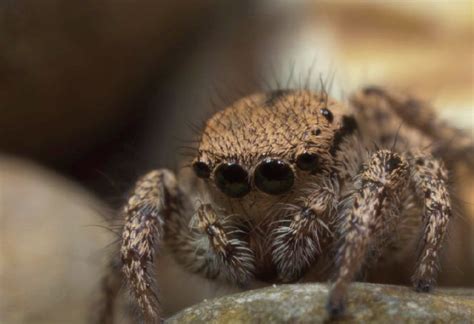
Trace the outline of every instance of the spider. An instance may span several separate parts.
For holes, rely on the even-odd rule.
[[[325,90],[279,90],[248,96],[212,116],[205,124],[194,159],[190,163],[192,172],[183,172],[178,177],[168,169],[153,170],[138,180],[122,211],[124,222],[120,242],[119,255],[104,282],[105,298],[99,322],[110,320],[118,284],[116,279],[120,270],[145,323],[161,322],[158,293],[152,268],[157,253],[163,245],[171,250],[177,262],[188,270],[212,279],[229,281],[243,287],[255,280],[273,283],[298,281],[320,262],[331,264],[331,288],[327,304],[329,318],[335,318],[344,314],[349,284],[374,265],[415,254],[413,246],[418,245],[412,282],[417,292],[429,292],[434,287],[438,270],[438,260],[452,213],[447,168],[456,157],[472,152],[473,144],[465,134],[435,118],[433,110],[427,103],[402,93],[374,86],[364,88],[351,96],[346,104],[329,97]]]

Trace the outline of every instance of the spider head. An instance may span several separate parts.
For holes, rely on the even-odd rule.
[[[305,91],[280,90],[266,94],[258,94],[239,100],[230,107],[217,113],[207,121],[198,149],[198,155],[193,162],[193,168],[196,175],[204,180],[211,187],[230,198],[243,199],[251,194],[279,197],[289,194],[303,187],[314,175],[329,174],[333,165],[334,155],[342,138],[341,129],[349,124],[343,113],[345,107],[337,102],[327,97],[326,93],[314,93]]]

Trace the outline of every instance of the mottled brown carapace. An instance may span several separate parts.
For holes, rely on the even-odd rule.
[[[345,106],[325,96],[320,95],[305,91],[297,91],[281,90],[273,92],[268,95],[259,94],[244,98],[238,101],[232,106],[217,113],[207,121],[198,150],[197,160],[214,165],[219,162],[226,161],[238,160],[248,168],[254,167],[263,157],[277,157],[294,162],[298,155],[305,152],[319,154],[323,158],[329,153],[334,136],[334,132],[341,126],[343,114],[348,112]]]
[[[277,282],[293,282],[299,280],[331,280],[332,287],[327,306],[330,317],[343,315],[349,282],[363,278],[375,265],[397,263],[414,270],[411,280],[417,291],[429,291],[435,284],[439,256],[452,212],[447,182],[448,178],[445,164],[453,163],[452,157],[472,157],[473,143],[463,133],[436,119],[430,105],[412,97],[376,87],[369,87],[355,93],[345,104],[330,98],[325,91],[281,90],[249,96],[218,112],[206,122],[189,168],[177,175],[165,169],[151,171],[140,179],[122,211],[124,221],[120,251],[104,283],[106,296],[99,319],[111,321],[115,286],[106,284],[121,271],[146,323],[155,323],[161,320],[153,265],[156,253],[163,246],[170,250],[179,264],[190,271],[215,280],[225,280],[244,287],[253,281]]]

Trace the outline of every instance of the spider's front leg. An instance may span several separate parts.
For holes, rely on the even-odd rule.
[[[223,273],[224,277],[230,281],[242,286],[248,283],[254,274],[255,268],[255,258],[253,252],[249,247],[248,240],[248,235],[245,230],[236,225],[232,224],[228,217],[220,217],[210,204],[201,204],[198,209],[193,222],[198,233],[194,233],[193,245],[210,259],[206,263],[207,273],[216,273],[210,277]],[[207,243],[202,243],[203,238]]]
[[[170,170],[156,170],[147,174],[138,181],[123,210],[125,221],[123,229],[120,253],[122,264],[122,269],[127,283],[136,299],[146,323],[156,323],[161,321],[160,316],[159,304],[153,272],[154,265],[153,263],[156,251],[160,246],[164,232],[164,224],[172,213],[177,211],[180,204],[180,193],[175,176]]]
[[[393,226],[399,213],[400,202],[398,198],[408,181],[409,175],[409,166],[405,159],[397,154],[386,150],[380,150],[372,155],[363,171],[358,177],[356,185],[356,190],[349,199],[350,205],[342,203],[343,209],[338,216],[341,222],[340,226],[341,244],[336,258],[337,267],[335,280],[330,293],[327,307],[330,317],[340,317],[344,312],[348,285],[360,270],[370,250],[381,236]]]
[[[202,273],[208,277],[216,277],[221,272],[231,281],[242,285],[246,283],[252,278],[254,270],[254,259],[253,254],[244,238],[246,233],[238,228],[232,226],[228,219],[219,217],[211,206],[207,204],[199,206],[190,225],[190,217],[185,216],[192,211],[191,203],[179,188],[174,174],[167,170],[157,170],[149,173],[138,181],[133,192],[123,210],[125,217],[120,253],[123,266],[122,270],[141,310],[146,323],[155,323],[160,321],[159,303],[156,290],[153,269],[154,256],[166,231],[166,243],[174,253],[177,260],[194,272]]]
[[[450,198],[447,186],[447,172],[442,162],[427,154],[418,153],[413,156],[411,178],[417,193],[424,203],[424,210],[423,217],[424,229],[415,272],[412,278],[412,281],[417,291],[426,292],[430,291],[435,283],[438,270],[438,261],[439,257],[451,214]]]
[[[286,205],[282,210],[282,217],[277,219],[277,225],[270,235],[273,262],[276,266],[279,279],[284,282],[291,282],[300,278],[304,271],[310,267],[322,252],[322,246],[325,242],[332,234],[328,223],[335,211],[338,191],[337,184],[333,179],[329,180],[322,178],[323,180],[315,182],[314,186],[305,192],[301,201],[294,205]]]

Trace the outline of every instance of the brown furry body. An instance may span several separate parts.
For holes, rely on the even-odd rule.
[[[188,170],[176,177],[168,170],[151,171],[140,180],[124,209],[125,222],[120,251],[122,270],[146,322],[158,322],[161,316],[151,266],[158,248],[164,243],[172,252],[177,262],[189,270],[217,280],[225,280],[243,286],[257,280],[269,282],[290,282],[298,280],[334,280],[328,303],[329,316],[336,317],[343,313],[348,284],[370,270],[372,266],[416,259],[415,272],[411,278],[418,291],[429,291],[435,283],[438,258],[451,214],[451,205],[447,184],[447,172],[443,162],[453,155],[472,151],[472,144],[462,133],[434,119],[431,108],[415,99],[378,88],[367,88],[352,96],[347,106],[328,97],[324,91],[316,93],[300,90],[282,90],[243,98],[230,107],[217,113],[206,123],[193,164],[196,175]],[[113,305],[109,302],[101,318],[106,319]],[[456,145],[451,142],[453,135],[460,138]]]

